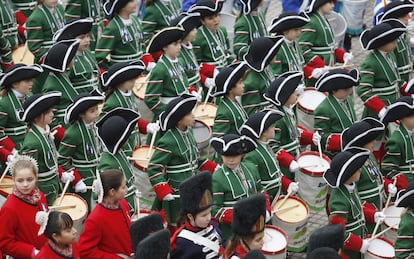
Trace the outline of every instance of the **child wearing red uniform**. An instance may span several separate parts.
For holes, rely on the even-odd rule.
[[[35,259],[58,259],[62,258],[69,259],[79,259],[79,253],[75,239],[77,231],[73,227],[73,221],[69,214],[63,212],[55,211],[51,211],[50,213],[41,211],[36,214],[36,221],[40,226],[39,235],[44,234],[44,236],[48,238],[48,242],[46,243],[35,257]]]
[[[84,226],[84,230],[80,236],[79,243],[80,257],[87,259],[110,259],[129,258],[132,252],[132,248],[129,230],[131,221],[128,204],[124,198],[127,191],[126,180],[123,173],[117,169],[110,169],[97,174],[97,179],[93,185],[94,192],[98,195],[98,203],[87,219]]]
[[[40,249],[46,241],[46,237],[38,236],[39,225],[36,224],[35,217],[37,212],[47,210],[47,204],[45,196],[37,187],[38,170],[37,163],[34,159],[28,156],[18,156],[12,163],[10,167],[14,182],[13,192],[8,197],[0,211],[0,249],[4,255],[8,255],[16,259],[31,258],[38,253]]]

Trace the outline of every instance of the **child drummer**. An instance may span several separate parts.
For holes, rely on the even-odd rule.
[[[395,245],[395,254],[397,259],[409,258],[414,252],[414,190],[414,181],[410,182],[405,190],[399,193],[399,196],[395,203],[395,206],[400,207],[404,207],[405,209],[402,214],[400,222],[398,227],[397,238]]]
[[[366,162],[370,154],[369,150],[354,147],[338,153],[332,160],[330,169],[325,172],[323,176],[328,185],[332,188],[328,206],[330,212],[329,219],[331,223],[339,223],[345,225],[344,248],[344,253],[352,259],[356,259],[361,258],[361,254],[365,253],[369,246],[369,242],[364,239],[367,234],[365,223],[381,222],[385,219],[385,215],[381,212],[376,211],[372,205],[366,202],[362,203],[357,191],[356,183],[360,177],[362,167]]]
[[[270,197],[271,202],[272,200],[277,199],[282,190],[293,196],[298,191],[299,187],[298,183],[293,182],[282,174],[274,152],[272,150],[269,145],[269,141],[274,140],[275,130],[274,125],[276,121],[281,120],[283,116],[283,112],[272,110],[267,110],[265,111],[261,111],[251,115],[240,130],[242,135],[248,136],[256,141],[257,147],[256,149],[244,155],[243,161],[255,164],[260,175],[261,182],[263,189]]]

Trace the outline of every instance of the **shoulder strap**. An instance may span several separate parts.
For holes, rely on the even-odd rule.
[[[178,236],[189,240],[197,244],[207,247],[218,254],[220,246],[212,241],[191,231],[184,229],[183,229]]]

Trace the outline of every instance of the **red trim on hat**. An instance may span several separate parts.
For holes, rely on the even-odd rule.
[[[369,109],[374,112],[378,114],[381,110],[383,108],[386,106],[384,102],[377,96],[372,96],[372,97],[365,101],[364,105]]]
[[[285,150],[283,149],[282,149],[276,154],[276,158],[278,161],[280,166],[285,168],[289,168],[290,163],[294,160],[295,160],[293,156]]]

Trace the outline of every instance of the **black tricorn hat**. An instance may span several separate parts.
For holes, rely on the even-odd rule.
[[[305,10],[307,13],[311,13],[316,11],[318,8],[327,3],[332,1],[333,0],[310,0],[308,3],[308,5]],[[337,1],[335,0],[333,1],[335,2]]]
[[[306,13],[304,12],[300,12],[299,14],[295,12],[285,12],[280,15],[272,20],[271,24],[268,28],[269,33],[282,33],[285,31],[295,28],[299,28],[303,26],[308,23],[309,23],[310,19]]]
[[[341,139],[342,149],[344,150],[352,146],[361,147],[370,142],[374,140],[385,132],[385,128],[384,124],[380,121],[371,117],[367,117],[358,122],[355,123],[348,128],[343,131],[341,135]]]
[[[172,43],[180,40],[184,37],[185,29],[181,26],[176,26],[172,27],[167,27],[162,29],[153,36],[148,44],[147,49],[147,53],[152,53],[157,52],[163,50],[163,48]]]
[[[242,5],[242,10],[244,14],[248,14],[255,10],[259,5],[262,1],[263,0],[240,0],[240,1]]]
[[[184,30],[184,32],[182,38],[183,40],[192,30],[201,26],[200,14],[195,12],[193,13],[182,13],[177,17],[170,21],[170,25],[171,27],[176,26],[181,26]]]
[[[131,238],[131,243],[134,250],[135,248],[136,250],[137,245],[144,239],[151,234],[157,231],[164,229],[163,220],[160,214],[158,213],[152,213],[148,215],[138,219],[137,221],[131,223],[129,230]],[[135,250],[133,251],[136,252]]]
[[[105,91],[110,87],[115,87],[120,84],[124,82],[138,77],[145,69],[145,64],[141,61],[136,61],[134,62],[121,62],[113,64],[108,70],[103,73],[101,77],[102,79],[102,85]]]
[[[392,19],[397,19],[405,16],[412,12],[414,8],[414,5],[412,1],[406,0],[402,1],[398,0],[395,0],[384,6],[383,13],[377,16],[377,23],[379,23],[383,21],[383,20]]]
[[[307,254],[309,254],[316,249],[320,247],[328,247],[332,248],[337,251],[343,248],[344,240],[344,229],[342,225],[338,224],[330,224],[317,229],[310,235],[308,243]]]
[[[69,123],[74,121],[78,119],[80,114],[85,111],[91,107],[103,102],[105,98],[106,97],[99,92],[100,91],[94,90],[89,93],[82,93],[75,97],[71,105],[68,106],[65,113],[65,123]]]
[[[53,37],[54,41],[57,42],[64,40],[69,40],[74,39],[78,36],[80,35],[89,33],[91,31],[94,20],[90,17],[86,17],[88,18],[71,20],[66,23],[63,28],[62,28],[55,33]]]
[[[220,13],[224,2],[224,0],[198,0],[194,5],[189,8],[188,12],[192,13],[193,12],[199,13],[201,17],[202,18],[214,15]]]
[[[395,202],[395,206],[400,207],[414,207],[414,181],[410,181],[406,189],[399,192],[398,195],[398,196]]]
[[[384,124],[396,121],[397,120],[414,115],[414,101],[413,97],[409,96],[403,96],[399,98],[386,108],[386,111],[382,120]]]
[[[227,134],[220,138],[215,137],[210,140],[211,144],[216,151],[218,153],[222,155],[229,156],[244,154],[254,150],[257,146],[254,140],[246,136],[242,136],[235,134]]]
[[[19,120],[27,122],[31,122],[38,116],[52,108],[59,103],[62,94],[59,92],[50,92],[46,93],[40,94],[35,94],[27,98],[25,102],[22,105],[23,110],[19,112]]]
[[[61,73],[65,72],[69,64],[75,56],[79,48],[80,40],[76,39],[71,40],[63,40],[54,44],[48,51],[45,57],[44,62],[42,65],[43,67],[55,72],[59,72]]]
[[[253,70],[257,72],[263,71],[266,66],[270,64],[280,48],[281,45],[284,40],[284,37],[280,35],[272,37],[260,37],[253,40],[250,45],[247,52],[243,57],[249,67]]]
[[[104,11],[107,16],[113,17],[115,13],[118,13],[122,8],[128,4],[131,0],[109,0],[105,2],[103,6]]]
[[[365,50],[375,49],[395,40],[402,34],[407,30],[405,25],[398,20],[394,19],[388,19],[370,29],[363,31],[360,37],[361,44]]]
[[[182,95],[174,99],[168,103],[166,109],[159,115],[160,127],[163,132],[169,129],[174,128],[181,119],[186,115],[192,111],[197,103],[197,98],[190,94],[182,94]]]
[[[184,215],[190,213],[194,215],[212,206],[213,205],[212,194],[212,175],[208,172],[202,172],[191,177],[187,179],[181,183],[179,188],[180,194],[181,210]]]
[[[34,78],[38,76],[39,74],[43,72],[43,68],[39,65],[37,64],[31,65],[19,64],[15,64],[9,68],[3,73],[0,74],[0,87],[2,88],[6,87],[10,88],[12,85],[14,83],[25,80]]]
[[[349,71],[343,69],[334,69],[324,74],[316,81],[315,86],[319,92],[330,92],[334,90],[345,89],[350,88],[359,84],[359,72],[356,68]]]
[[[242,236],[250,236],[260,232],[264,231],[265,227],[266,201],[264,194],[256,194],[254,195],[236,202],[233,208],[232,228],[232,232],[237,235]]]
[[[297,71],[289,71],[282,74],[273,80],[270,84],[266,92],[263,97],[274,105],[280,107],[284,105],[291,95],[298,87],[303,77],[301,72]]]
[[[138,244],[136,250],[135,259],[166,259],[170,251],[170,233],[168,229],[159,230],[159,231],[147,237]]]
[[[236,63],[229,66],[223,69],[219,72],[215,78],[215,85],[212,91],[211,96],[214,97],[222,96],[228,93],[245,74],[248,67],[245,62],[240,62],[242,63]]]
[[[250,116],[240,128],[241,134],[249,137],[253,139],[258,139],[262,136],[263,132],[284,116],[283,112],[276,110],[266,110],[260,111],[255,113]]]

